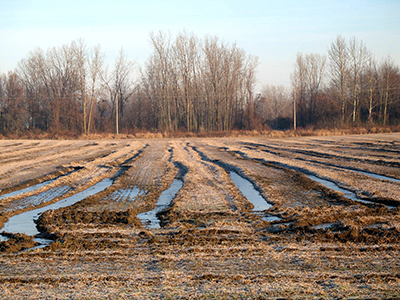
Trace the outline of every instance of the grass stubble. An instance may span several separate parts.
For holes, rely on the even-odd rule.
[[[5,153],[10,150],[11,141],[0,141],[0,164],[7,170],[0,179],[5,193],[14,187],[9,181],[20,184],[48,176],[60,167],[78,166],[83,168],[56,179],[48,189],[62,184],[76,187],[59,198],[67,196],[107,177],[120,175],[109,188],[70,207],[45,212],[39,219],[38,226],[44,236],[55,240],[46,248],[27,251],[19,251],[33,246],[27,237],[16,235],[1,244],[3,252],[0,256],[0,299],[41,299],[46,298],[79,299],[101,298],[112,299],[324,299],[375,299],[400,297],[399,273],[399,208],[389,209],[383,204],[366,204],[355,202],[308,179],[304,174],[281,166],[283,164],[320,175],[373,201],[379,196],[396,204],[400,200],[399,185],[344,170],[353,160],[357,160],[357,168],[399,178],[398,166],[390,163],[399,159],[400,138],[396,133],[360,136],[276,139],[246,138],[202,139],[124,140],[89,142],[80,141],[75,145],[70,141],[65,152],[56,140],[58,150],[53,152],[50,141],[23,141],[13,145],[21,170],[32,164],[39,166],[40,173],[12,172],[8,164],[17,164]],[[154,208],[157,198],[179,176],[184,183],[167,210],[160,214],[162,229],[146,229],[135,215]],[[268,211],[253,213],[252,206],[229,179],[230,169],[251,181],[272,206]],[[21,211],[19,203],[30,194],[1,200],[1,213],[4,220]],[[135,188],[141,191],[136,195],[117,192]],[[277,216],[280,220],[268,222],[262,220],[262,216]],[[275,146],[274,153],[262,151]],[[325,230],[314,226],[328,224]]]

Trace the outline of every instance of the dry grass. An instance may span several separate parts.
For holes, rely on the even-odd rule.
[[[395,299],[400,297],[400,246],[400,208],[390,209],[378,204],[364,204],[349,200],[309,179],[297,171],[312,172],[348,187],[372,201],[378,194],[396,201],[400,198],[399,184],[373,178],[347,170],[354,162],[358,169],[375,170],[383,175],[398,176],[398,166],[392,165],[400,152],[400,138],[398,134],[379,135],[277,138],[258,137],[165,139],[123,139],[84,141],[0,141],[0,165],[5,168],[0,177],[0,188],[10,187],[10,182],[41,181],[61,166],[82,166],[80,170],[56,179],[48,189],[66,184],[75,187],[62,197],[82,190],[104,178],[119,174],[111,187],[70,207],[44,213],[39,222],[41,231],[55,240],[49,247],[26,252],[9,252],[0,255],[1,299],[77,298],[82,299],[277,299]],[[166,190],[176,176],[180,176],[184,183],[166,212],[160,215],[164,228],[146,229],[136,217],[137,213],[152,209],[162,191]],[[249,179],[273,206],[267,211],[255,214],[251,212],[252,206],[232,182],[227,171],[232,169]],[[1,216],[4,220],[18,211],[12,208],[29,196],[46,191],[47,187],[29,194],[0,200]],[[135,198],[129,198],[129,193],[117,193],[138,187],[143,192]],[[282,219],[272,222],[263,221],[261,217],[273,215]],[[18,247],[29,242],[30,238],[11,241]],[[26,170],[35,160],[38,172]],[[327,230],[315,225],[332,224]]]
[[[194,138],[223,137],[227,138],[248,137],[261,137],[276,138],[293,137],[316,136],[321,136],[365,134],[387,133],[400,132],[400,126],[370,126],[366,127],[356,127],[327,129],[301,128],[297,130],[290,130],[282,131],[265,129],[261,130],[242,130],[220,131],[203,131],[195,132],[179,131],[170,132],[166,131],[162,132],[154,132],[143,130],[136,130],[132,132],[116,134],[112,133],[94,133],[87,135],[83,135],[76,133],[65,131],[61,131],[57,132],[53,131],[48,132],[36,131],[29,131],[18,134],[0,135],[0,139],[14,140],[17,139],[40,140],[73,140],[77,139],[84,140],[133,139],[183,138]]]

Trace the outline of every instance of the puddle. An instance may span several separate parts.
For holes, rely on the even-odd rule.
[[[28,249],[22,250],[22,252],[24,252],[37,249],[46,248],[44,247],[51,245],[49,244],[53,242],[53,240],[51,240],[43,238],[35,238],[32,240],[40,244],[36,246]],[[10,238],[1,235],[0,233],[0,242],[6,241]]]
[[[324,224],[320,224],[310,227],[313,229],[322,229],[326,230],[332,227],[333,227],[334,223],[322,223]]]
[[[372,177],[376,179],[391,181],[393,182],[400,183],[400,180],[398,179],[386,176],[373,173],[357,170],[353,170],[353,171],[367,176]]]
[[[369,201],[359,198],[355,193],[340,187],[332,181],[322,179],[316,176],[309,174],[309,171],[301,168],[292,166],[279,162],[267,161],[263,159],[252,158],[248,156],[244,153],[240,151],[233,151],[242,157],[246,159],[253,159],[257,161],[266,162],[270,163],[276,166],[285,168],[290,169],[305,175],[310,179],[314,181],[318,182],[330,189],[343,193],[343,196],[354,201],[371,204],[378,204],[377,202]],[[357,170],[352,170],[354,171],[368,176],[372,176],[378,179],[381,179],[395,181],[397,182],[397,179],[373,173],[365,172]],[[396,207],[383,204],[389,209],[393,209]]]
[[[242,177],[235,172],[231,171],[232,172],[229,172],[231,179],[235,185],[246,198],[246,199],[254,205],[253,212],[257,212],[267,210],[273,206],[265,200],[258,191],[257,191],[252,183],[246,179]]]
[[[256,213],[262,211],[267,210],[273,206],[265,200],[250,181],[241,176],[234,171],[229,171],[230,177],[232,181],[235,185],[245,197],[246,199],[254,205],[252,212]],[[209,159],[204,153],[200,151],[195,147],[192,146],[192,149],[198,153],[203,160],[210,162],[215,163],[220,166],[226,170],[233,168],[226,164],[213,160]],[[227,149],[229,148],[223,147],[219,149]],[[186,144],[189,145],[189,143]]]
[[[377,204],[376,202],[364,200],[360,198],[353,192],[346,189],[343,189],[333,182],[328,180],[325,180],[313,175],[309,175],[305,174],[308,178],[314,181],[316,181],[322,184],[328,188],[336,191],[342,193],[344,197],[354,201],[371,204]],[[395,207],[385,205],[389,208],[393,208]]]
[[[375,224],[367,225],[364,227],[368,228],[381,229],[386,226],[387,229],[387,224],[383,223],[377,223]]]
[[[166,190],[162,192],[156,204],[156,206],[153,210],[136,215],[146,227],[153,229],[160,228],[160,221],[157,217],[157,214],[167,208],[177,193],[183,185],[183,181],[179,179],[175,179],[172,183],[170,187]]]
[[[5,231],[11,233],[24,233],[31,236],[35,236],[39,233],[34,222],[39,216],[43,212],[50,209],[56,209],[69,206],[90,196],[102,191],[113,184],[113,180],[109,178],[99,182],[93,186],[85,190],[74,195],[44,207],[29,211],[13,216],[5,223],[3,227],[0,231]],[[42,244],[44,244],[43,248],[51,242],[51,240],[43,239],[36,239]]]
[[[296,157],[295,159],[302,161],[310,162],[325,165],[327,166],[341,169],[364,175],[371,177],[375,179],[381,180],[392,181],[390,182],[400,183],[400,180],[396,178],[383,175],[366,171],[360,170],[360,169],[342,166],[330,163],[300,158],[301,157]]]
[[[333,190],[343,193],[343,196],[347,198],[355,201],[359,201],[367,203],[371,203],[373,202],[366,201],[361,199],[357,197],[355,193],[345,189],[339,187],[338,185],[331,181],[322,179],[318,177],[313,175],[309,175],[305,174],[308,178],[314,181],[316,181],[320,183],[326,187]]]
[[[51,245],[49,244],[53,242],[53,240],[46,239],[42,238],[34,238],[33,240],[36,242],[40,244],[41,245],[38,245],[32,248],[24,250],[24,251],[28,251],[37,249],[46,248],[44,247]]]
[[[52,179],[54,180],[49,180],[38,184],[27,187],[23,189],[19,190],[0,196],[0,200],[5,199],[3,198],[13,197],[22,194],[34,191],[51,183],[56,179]]]
[[[30,196],[23,199],[17,201],[18,205],[5,210],[9,210],[22,209],[29,207],[30,206],[37,206],[43,203],[50,201],[55,198],[60,197],[72,189],[71,188],[70,186],[57,186],[59,187],[52,188],[39,194]]]
[[[7,198],[16,196],[21,195],[25,193],[32,192],[37,190],[50,184],[61,177],[67,176],[76,171],[83,168],[84,167],[74,167],[74,170],[71,171],[57,177],[53,179],[42,182],[41,183],[30,186],[27,187],[22,189],[11,192],[0,196],[0,200]]]
[[[275,216],[264,216],[266,217],[262,217],[261,219],[268,222],[281,221],[282,219],[282,218]]]

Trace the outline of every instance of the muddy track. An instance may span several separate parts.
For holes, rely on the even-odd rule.
[[[313,175],[336,183],[340,187],[352,191],[360,198],[374,202],[383,202],[387,199],[387,203],[391,203],[397,206],[400,200],[398,196],[400,189],[400,184],[384,180],[377,180],[366,175],[342,168],[331,167],[321,164],[317,164],[302,160],[297,160],[289,156],[281,156],[275,153],[271,154],[258,149],[246,146],[232,144],[229,148],[229,150],[239,154],[243,158],[254,159],[270,163],[279,166],[292,169],[309,175]]]
[[[134,209],[138,212],[142,212],[152,209],[158,197],[162,191],[168,188],[177,172],[173,165],[169,160],[170,154],[169,144],[163,141],[149,144],[143,149],[143,153],[138,158],[133,161],[128,160],[123,164],[130,167],[121,178],[118,183],[120,188],[117,191],[104,201],[104,205],[109,209],[119,210]]]
[[[154,206],[157,199],[163,190],[167,189],[177,172],[172,163],[167,161],[171,154],[167,144],[163,142],[146,144],[146,145],[138,151],[136,155],[123,160],[123,164],[120,166],[122,171],[114,176],[115,180],[113,185],[105,191],[90,197],[70,207],[59,210],[55,213],[49,214],[43,214],[39,221],[41,230],[48,235],[55,237],[59,237],[74,230],[76,222],[80,223],[80,231],[90,230],[95,226],[99,228],[113,224],[125,225],[139,227],[143,226],[136,216],[140,212],[151,210]]]
[[[246,159],[242,156],[219,149],[218,146],[211,147],[208,145],[203,148],[207,155],[202,152],[206,158],[213,157],[213,161],[224,166],[227,170],[232,169],[249,179],[264,196],[268,200],[275,204],[287,207],[301,207],[328,206],[330,205],[326,198],[321,195],[321,192],[316,185],[312,183],[299,173],[294,172],[289,169],[266,163],[265,162],[251,159]],[[331,199],[331,201],[337,202],[337,200]],[[305,195],[300,198],[299,195]]]
[[[399,184],[356,173],[362,170],[395,177],[397,167],[373,163],[377,160],[395,161],[400,149],[400,137],[396,135],[370,136],[273,139],[254,138],[133,140],[61,142],[25,142],[0,141],[0,158],[4,157],[4,166],[20,166],[15,172],[9,172],[0,182],[3,194],[23,188],[22,182],[36,184],[51,179],[48,184],[26,193],[0,199],[0,223],[13,214],[65,199],[72,195],[83,195],[75,204],[42,213],[37,222],[41,237],[54,241],[47,247],[24,252],[20,250],[35,246],[37,242],[30,236],[6,234],[8,241],[0,241],[0,267],[3,299],[36,297],[101,298],[181,298],[261,299],[276,298],[344,298],[351,294],[356,298],[400,298],[400,247],[400,208],[389,208],[378,203],[362,203],[347,199],[342,195],[307,177],[314,174],[348,189],[369,200],[388,199],[397,203],[400,199]],[[157,213],[161,228],[148,228],[137,215],[155,209],[159,198],[177,179],[182,184],[166,208]],[[254,213],[252,203],[241,191],[229,172],[234,172],[244,179],[273,206]],[[111,181],[107,187],[89,196],[82,194],[103,180]],[[10,150],[22,154],[13,163]],[[61,145],[68,145],[63,152]]]
[[[123,146],[117,151],[113,151],[107,155],[102,154],[90,157],[89,161],[82,161],[82,164],[74,168],[76,171],[72,172],[53,178],[52,182],[36,190],[11,197],[2,199],[0,203],[2,218],[2,223],[6,221],[11,216],[31,209],[42,207],[69,197],[75,194],[85,190],[102,180],[106,178],[116,176],[120,169],[117,164],[125,161],[127,156],[135,157],[140,151],[141,143],[132,143],[132,147],[127,147],[125,142],[119,146]],[[30,181],[32,184],[36,182],[40,183],[48,179],[48,176],[43,176]],[[18,187],[24,188],[24,185],[19,185],[13,189],[18,191]],[[52,161],[56,164],[51,168],[57,168],[58,161]],[[3,197],[8,195],[6,193]]]
[[[27,182],[32,177],[44,176],[50,173],[55,172],[58,167],[65,165],[72,165],[80,162],[81,161],[87,161],[94,160],[103,156],[111,152],[112,150],[104,147],[92,146],[88,151],[85,143],[80,143],[74,146],[73,147],[73,142],[71,147],[66,147],[67,149],[60,148],[55,151],[51,151],[43,155],[41,154],[36,157],[26,157],[22,162],[23,157],[22,153],[19,160],[10,162],[2,165],[0,177],[0,186],[6,187],[10,187]],[[8,178],[14,178],[14,180],[10,182]]]
[[[241,194],[230,180],[227,172],[219,166],[201,159],[198,153],[186,144],[174,142],[174,146],[172,161],[186,174],[182,176],[183,185],[175,197],[171,206],[163,217],[162,224],[168,227],[174,226],[195,227],[210,227],[215,226],[216,222],[226,222],[227,225],[233,222],[239,222],[238,226],[247,226],[242,223],[247,211],[251,209],[251,204],[246,201]]]
[[[351,156],[343,156],[308,150],[304,150],[289,148],[283,148],[254,143],[244,143],[251,149],[257,149],[274,155],[292,158],[293,159],[302,160],[314,163],[317,163],[340,168],[345,168],[356,171],[370,171],[372,167],[377,174],[385,175],[389,172],[394,178],[400,178],[400,173],[398,167],[400,163],[392,158],[388,161],[363,159]],[[360,169],[360,167],[364,167],[364,169]]]

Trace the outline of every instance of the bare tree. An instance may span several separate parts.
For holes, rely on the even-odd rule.
[[[207,121],[206,123],[209,130],[222,130],[221,106],[222,104],[221,98],[222,90],[222,82],[224,75],[223,63],[222,63],[225,50],[225,45],[219,41],[218,37],[211,37],[207,36],[204,40],[203,45],[204,58],[203,65],[203,73],[205,77],[205,87],[208,110],[206,115]]]
[[[353,104],[352,119],[353,125],[359,119],[360,99],[360,94],[361,90],[362,82],[361,83],[362,76],[361,76],[365,69],[369,53],[366,47],[362,41],[357,41],[355,38],[351,39],[349,44],[350,64],[350,74],[351,78],[350,82],[352,94]]]
[[[171,56],[170,37],[160,31],[157,36],[151,32],[150,37],[154,52],[150,62],[154,68],[157,87],[155,91],[159,100],[161,117],[162,128],[171,131],[172,129],[172,104],[173,106],[172,97],[172,82],[173,76],[171,66]]]
[[[256,82],[256,70],[258,63],[258,58],[250,55],[247,59],[245,63],[244,75],[244,79],[245,95],[246,95],[245,100],[247,105],[248,113],[248,120],[247,129],[252,130],[256,124],[254,124],[255,116],[254,94],[254,90]]]
[[[83,113],[83,131],[86,136],[88,133],[88,99],[86,85],[87,87],[88,67],[88,52],[86,44],[83,39],[79,39],[76,43],[72,43],[72,51],[74,51],[74,59],[75,61],[74,66],[76,70],[79,82],[79,90],[82,107]]]
[[[381,110],[383,113],[383,125],[386,126],[388,122],[389,116],[388,112],[391,104],[396,100],[399,100],[394,97],[397,93],[400,87],[400,74],[399,67],[395,66],[393,60],[388,56],[381,64],[379,71],[381,79],[381,89],[382,93]]]
[[[82,128],[79,106],[79,100],[82,92],[81,83],[77,61],[76,50],[77,47],[75,42],[72,42],[71,45],[64,45],[59,48],[54,48],[48,51],[46,57],[46,63],[41,73],[44,78],[45,85],[45,89],[49,106],[51,110],[52,126],[57,132],[62,128],[66,130],[77,131]]]
[[[5,133],[19,133],[23,132],[26,127],[27,116],[25,109],[25,101],[23,93],[23,86],[17,74],[13,72],[9,72],[7,76],[6,75],[0,76],[0,132]]]
[[[343,37],[339,35],[336,40],[332,42],[331,46],[328,52],[330,61],[330,66],[331,80],[335,88],[338,92],[341,106],[341,114],[342,126],[345,122],[346,109],[347,95],[347,88],[349,76],[349,52],[348,47],[346,41]]]
[[[44,51],[38,48],[37,49],[29,53],[28,57],[20,61],[16,71],[24,87],[27,106],[28,122],[28,128],[33,129],[47,130],[49,127],[50,111],[47,103],[45,89],[46,91],[46,77],[44,73],[46,62]]]
[[[177,71],[176,71],[185,108],[186,120],[186,129],[189,131],[197,129],[197,123],[194,110],[197,93],[199,70],[199,58],[198,39],[193,34],[189,35],[186,31],[178,35],[173,46],[172,47],[173,59],[176,65]]]
[[[325,75],[325,67],[326,57],[318,54],[308,54],[304,55],[299,53],[296,60],[295,69],[292,75],[292,84],[295,96],[294,101],[294,107],[298,108],[298,119],[301,126],[305,126],[307,124],[315,124],[317,121],[317,96],[321,89],[322,82]]]
[[[116,59],[114,65],[114,69],[110,77],[105,74],[102,76],[103,82],[106,86],[113,109],[115,116],[115,124],[116,134],[119,134],[119,122],[120,116],[123,116],[124,110],[124,106],[133,93],[134,87],[132,80],[133,71],[134,63],[128,60],[127,57],[122,48],[121,49],[119,55]]]
[[[295,129],[297,126],[297,122],[300,121],[300,126],[305,126],[306,122],[305,115],[306,108],[307,86],[308,71],[306,59],[302,53],[298,53],[296,58],[296,62],[294,66],[294,71],[291,75],[291,78],[294,97],[294,103],[293,101],[294,109],[294,119],[298,120],[294,125]]]
[[[94,109],[100,92],[101,86],[100,86],[103,69],[104,61],[104,54],[101,53],[100,49],[100,45],[98,45],[92,49],[89,56],[88,67],[90,82],[89,91],[90,99],[88,105],[89,110],[87,120],[87,129],[85,130],[89,135],[90,133]]]
[[[6,90],[6,86],[7,78],[5,74],[0,74],[0,133],[4,134],[6,131],[6,126],[7,122],[6,121],[7,113],[7,109]]]
[[[371,125],[373,122],[373,109],[380,104],[376,101],[375,100],[377,92],[378,82],[378,73],[376,63],[372,55],[369,55],[368,61],[368,65],[365,72],[366,82],[368,102],[368,121]]]
[[[279,129],[279,118],[291,118],[291,103],[289,93],[286,88],[282,85],[277,86],[273,85],[264,85],[261,92],[261,97],[258,99],[262,102],[257,105],[257,113],[262,117],[263,123],[268,123],[271,127],[275,129]]]

